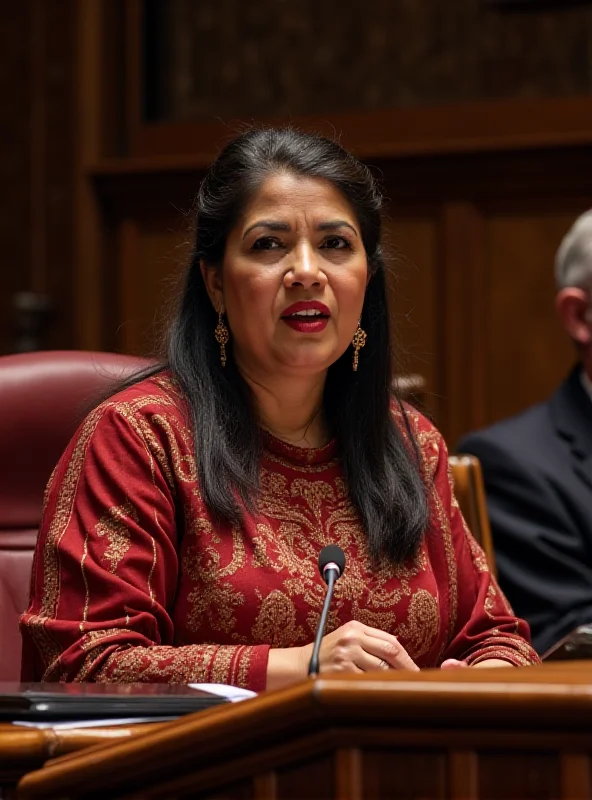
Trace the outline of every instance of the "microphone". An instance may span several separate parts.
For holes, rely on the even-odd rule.
[[[346,560],[344,551],[338,545],[328,545],[322,549],[319,555],[318,565],[321,576],[327,585],[327,591],[321,615],[315,637],[312,655],[309,663],[308,676],[317,677],[319,670],[319,653],[335,583],[343,573]]]

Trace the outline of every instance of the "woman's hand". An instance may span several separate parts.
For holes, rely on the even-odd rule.
[[[350,621],[324,637],[321,644],[319,659],[319,669],[321,673],[334,672],[358,673],[381,669],[390,669],[419,671],[419,669],[395,636],[355,621]],[[306,678],[313,647],[312,643],[301,647],[270,650],[267,674],[267,689],[278,688]]]
[[[356,621],[350,621],[324,637],[321,644],[319,659],[320,672],[350,672],[357,673],[380,669],[406,669],[415,671],[419,669],[395,636],[378,629],[370,627]],[[311,655],[313,644],[303,648],[307,666]]]

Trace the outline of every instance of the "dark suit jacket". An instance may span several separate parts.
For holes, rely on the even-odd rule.
[[[468,435],[459,444],[458,451],[476,455],[482,463],[500,583],[516,613],[530,623],[534,646],[541,653],[578,625],[592,622],[592,404],[580,381],[577,367],[549,401],[482,431]]]

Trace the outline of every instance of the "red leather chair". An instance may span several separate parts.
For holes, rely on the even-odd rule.
[[[108,353],[73,351],[46,351],[0,357],[0,681],[20,680],[21,645],[18,618],[28,605],[31,565],[41,513],[44,489],[54,467],[82,419],[95,403],[120,381],[149,364],[148,360]]]

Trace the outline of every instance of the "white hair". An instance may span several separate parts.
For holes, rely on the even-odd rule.
[[[592,208],[579,217],[564,237],[558,250],[555,261],[555,276],[558,289],[573,287],[585,289],[592,289]]]

